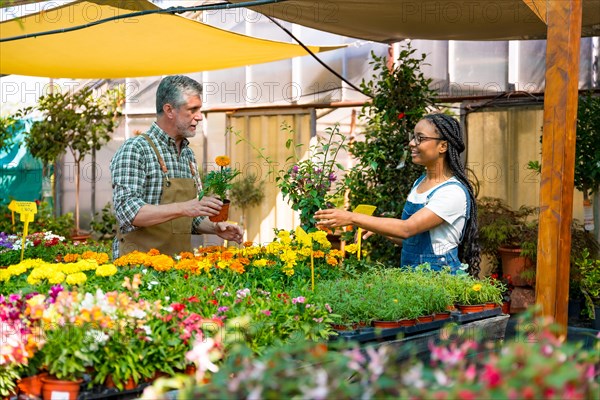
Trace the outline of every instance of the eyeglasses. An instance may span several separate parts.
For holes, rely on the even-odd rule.
[[[444,138],[434,137],[424,136],[419,134],[415,135],[412,133],[408,133],[408,138],[409,142],[414,141],[417,146],[421,144],[423,141],[432,140],[445,140]]]

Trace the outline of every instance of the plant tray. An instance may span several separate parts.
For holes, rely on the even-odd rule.
[[[149,386],[151,383],[142,383],[134,389],[121,391],[115,388],[107,389],[100,385],[92,387],[91,389],[84,390],[84,385],[82,385],[82,389],[78,396],[78,400],[94,400],[99,399],[122,400],[135,399],[139,398],[145,387]]]
[[[460,324],[470,322],[495,316],[500,315],[502,311],[501,307],[497,307],[490,310],[485,310],[480,312],[465,314],[460,313],[456,312],[453,312],[451,317],[452,321],[456,322]]]
[[[444,320],[441,320],[418,324],[413,326],[383,329],[370,327],[348,331],[338,331],[338,336],[331,337],[331,340],[351,340],[361,342],[365,342],[383,339],[390,339],[400,335],[408,336],[440,328],[446,324],[454,321],[451,319]]]

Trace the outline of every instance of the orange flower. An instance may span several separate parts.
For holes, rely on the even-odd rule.
[[[244,266],[240,262],[236,261],[235,261],[230,264],[229,268],[235,272],[240,274],[244,272],[245,272]]]
[[[77,261],[80,257],[80,255],[79,254],[75,254],[69,253],[64,256],[63,260],[68,263]]]
[[[217,156],[215,159],[216,164],[221,167],[224,167],[230,164],[230,159],[228,156],[222,155],[221,156]]]

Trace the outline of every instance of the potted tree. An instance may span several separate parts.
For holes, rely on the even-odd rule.
[[[521,206],[517,211],[508,206],[504,200],[498,198],[484,197],[478,200],[478,216],[480,243],[482,252],[490,257],[496,262],[500,261],[503,276],[510,276],[514,286],[524,286],[531,285],[534,281],[535,263],[537,251],[538,223],[535,217],[539,211],[535,207]]]
[[[230,191],[230,196],[235,205],[241,209],[242,215],[240,219],[240,225],[243,225],[246,220],[246,209],[257,206],[261,203],[264,198],[264,181],[258,181],[258,177],[253,174],[249,174],[233,182]]]
[[[75,229],[73,233],[76,236],[80,234],[79,194],[80,186],[81,164],[84,158],[94,150],[98,150],[110,140],[110,135],[117,126],[120,108],[124,101],[124,89],[120,87],[106,91],[103,95],[95,95],[90,86],[80,90],[72,93],[66,92],[59,92],[40,97],[37,106],[24,109],[19,112],[25,116],[35,111],[41,113],[42,118],[32,123],[30,130],[26,133],[25,144],[32,155],[42,160],[45,165],[53,164],[68,150],[72,155],[74,162],[74,173],[76,194],[75,211]]]

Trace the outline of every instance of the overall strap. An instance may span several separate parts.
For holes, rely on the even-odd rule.
[[[161,169],[165,176],[167,183],[171,183],[169,181],[168,174],[168,170],[165,163],[163,159],[160,155],[158,150],[152,139],[145,133],[141,135],[150,145],[153,149],[156,155],[160,165]]]

